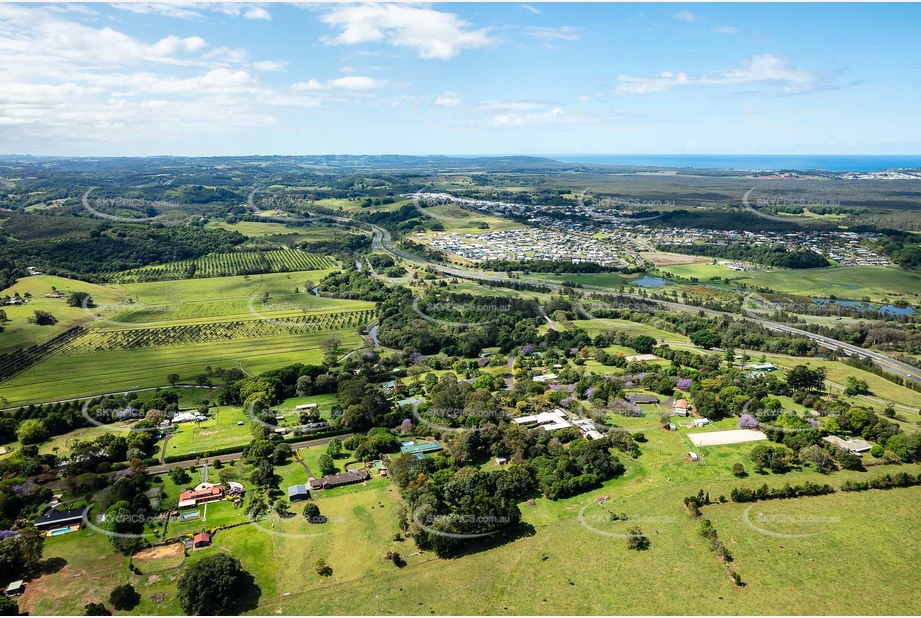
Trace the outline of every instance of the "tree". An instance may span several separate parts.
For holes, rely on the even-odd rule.
[[[801,390],[809,392],[819,392],[824,391],[824,385],[826,374],[826,370],[823,366],[812,370],[808,365],[803,364],[796,366],[790,370],[787,376],[787,386],[792,391],[796,391]]]
[[[341,344],[341,340],[339,336],[334,334],[327,336],[321,344],[321,349],[324,353],[324,364],[329,365],[335,364],[339,348]]]
[[[742,463],[735,463],[733,466],[732,471],[734,475],[739,478],[744,477],[746,474],[744,466]]]
[[[19,611],[18,604],[16,600],[7,596],[0,595],[0,616],[19,616]]]
[[[722,339],[719,333],[710,329],[700,329],[690,334],[690,339],[694,345],[706,349],[717,347],[720,345]]]
[[[319,508],[316,504],[311,502],[305,505],[303,509],[302,513],[304,517],[308,522],[312,523],[316,523],[321,522],[321,513]]]
[[[49,433],[43,421],[36,419],[29,419],[22,422],[16,432],[17,438],[22,445],[27,445],[38,444],[44,441],[49,437]]]
[[[320,576],[327,577],[332,575],[333,571],[323,558],[321,558],[316,561],[315,566],[317,572]]]
[[[324,454],[319,457],[318,462],[320,469],[321,474],[325,476],[328,475],[335,474],[338,470],[337,466],[332,459],[328,454]]]
[[[85,614],[87,616],[111,616],[111,611],[106,608],[104,604],[98,603],[89,603],[84,606]]]
[[[342,443],[340,439],[333,437],[329,442],[327,448],[327,453],[332,459],[336,459],[342,455]]]
[[[21,529],[19,535],[19,544],[22,554],[23,565],[27,573],[35,572],[40,566],[42,560],[43,550],[46,538],[45,534],[30,524]]]
[[[28,322],[41,326],[47,326],[56,324],[59,321],[49,312],[41,310],[34,310],[34,317],[28,319]]]
[[[628,549],[640,551],[648,549],[650,545],[648,537],[644,535],[642,531],[637,525],[628,529],[627,545]]]
[[[209,615],[232,613],[240,598],[240,590],[246,582],[248,575],[238,560],[224,553],[218,553],[207,557],[187,567],[178,580],[178,596],[181,607],[189,615]]]
[[[169,473],[171,480],[178,486],[182,486],[190,482],[191,478],[188,472],[184,469],[180,467],[177,467],[172,469]]]
[[[651,336],[645,335],[640,335],[632,340],[631,345],[638,354],[646,354],[651,353],[654,348],[657,344],[657,340]]]
[[[284,518],[290,514],[290,508],[288,502],[283,499],[277,499],[273,504],[273,509],[280,517]]]
[[[72,292],[67,299],[68,306],[73,307],[94,307],[94,303],[90,294],[86,292]]]
[[[109,596],[109,600],[112,606],[117,610],[131,610],[139,604],[141,599],[140,595],[131,584],[124,584],[113,589]]]
[[[167,375],[167,380],[170,384],[170,385],[174,387],[180,378],[179,374],[173,373]]]

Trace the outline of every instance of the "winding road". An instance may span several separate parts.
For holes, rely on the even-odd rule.
[[[671,310],[742,319],[758,324],[770,330],[808,338],[825,348],[842,351],[849,355],[859,355],[870,360],[880,367],[897,375],[921,384],[921,370],[908,364],[896,360],[884,354],[759,317],[743,314],[738,314],[667,301],[644,298],[640,295],[621,293],[621,296],[652,302]],[[462,278],[484,281],[507,281],[507,277],[436,262],[409,253],[394,246],[390,232],[377,226],[371,225],[373,234],[372,249],[416,264],[421,267],[431,267],[443,273]],[[539,283],[557,292],[563,288],[559,283],[537,279],[529,279],[533,283]],[[600,286],[583,285],[584,289],[595,290],[610,293],[614,290]]]

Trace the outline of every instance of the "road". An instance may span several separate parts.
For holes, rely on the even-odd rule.
[[[870,360],[882,368],[904,378],[921,383],[921,370],[908,364],[898,361],[884,354],[769,320],[759,317],[696,307],[679,303],[645,298],[641,296],[622,293],[621,296],[653,302],[670,310],[694,313],[702,313],[713,316],[723,316],[735,319],[743,319],[771,330],[808,338],[825,348],[842,351],[849,355],[859,355]],[[486,273],[456,266],[449,266],[408,253],[394,246],[390,233],[384,229],[371,225],[373,233],[372,248],[398,258],[412,262],[422,267],[428,266],[447,274],[463,278],[484,281],[507,281],[507,277],[503,275]],[[556,282],[533,279],[529,281],[542,284],[555,291],[561,290],[563,286]],[[591,285],[583,285],[584,289],[613,293],[612,289]]]

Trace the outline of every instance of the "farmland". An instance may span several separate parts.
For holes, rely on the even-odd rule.
[[[266,251],[256,250],[210,254],[197,259],[187,260],[115,273],[108,277],[110,281],[120,283],[216,277],[330,269],[335,267],[335,262],[327,257],[294,249],[286,248]]]

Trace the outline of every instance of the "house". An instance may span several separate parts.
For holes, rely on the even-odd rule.
[[[496,457],[494,461],[495,461],[496,465],[501,466],[505,465],[508,463],[506,458],[502,457]]]
[[[585,435],[588,439],[593,440],[597,440],[602,438],[603,436],[599,431],[595,430],[591,430],[587,432],[586,433]]]
[[[85,506],[61,511],[53,510],[49,511],[33,520],[35,528],[39,530],[47,530],[53,528],[73,525],[78,524],[83,521],[85,513],[88,507]]]
[[[659,404],[659,398],[653,395],[640,394],[629,394],[626,398],[630,403],[637,404]]]
[[[822,439],[837,447],[855,455],[860,455],[872,449],[872,444],[862,439],[856,439],[844,440],[837,436],[831,435]]]
[[[310,489],[329,489],[358,483],[366,481],[370,476],[368,472],[361,469],[346,471],[348,472],[335,474],[313,479],[310,480]]]
[[[228,500],[236,499],[238,497],[242,498],[245,494],[245,488],[241,483],[232,481],[227,482],[228,487],[226,492],[226,496]]]
[[[674,413],[679,416],[688,416],[688,404],[687,400],[683,399],[678,399],[674,404]]]
[[[196,412],[183,412],[175,415],[170,421],[174,424],[178,424],[186,422],[191,422],[193,421],[198,422],[207,420],[206,417]]]
[[[178,506],[180,508],[194,506],[223,499],[224,497],[224,490],[219,486],[215,485],[182,492],[181,491]]]
[[[16,596],[21,594],[24,590],[24,584],[23,580],[17,580],[12,582],[7,586],[6,591],[7,596]]]
[[[557,379],[557,374],[551,373],[541,375],[532,377],[532,381],[544,383]]]
[[[540,414],[514,418],[511,420],[520,425],[541,427],[547,431],[553,431],[571,426],[571,424],[567,419],[567,414],[558,408],[552,412],[538,413]]]
[[[431,440],[433,441],[422,442],[418,442],[413,441],[405,442],[401,445],[401,452],[405,455],[412,455],[422,459],[425,453],[437,452],[443,450],[443,446],[438,440]]]
[[[294,502],[307,500],[311,497],[308,489],[305,485],[299,484],[290,486],[287,490],[289,501]]]
[[[200,549],[212,546],[211,545],[211,535],[207,532],[203,531],[196,534],[193,538],[193,547],[196,549]]]
[[[315,410],[318,408],[318,404],[314,403],[309,403],[311,404],[306,404],[296,405],[295,408],[296,411],[304,411]]]

